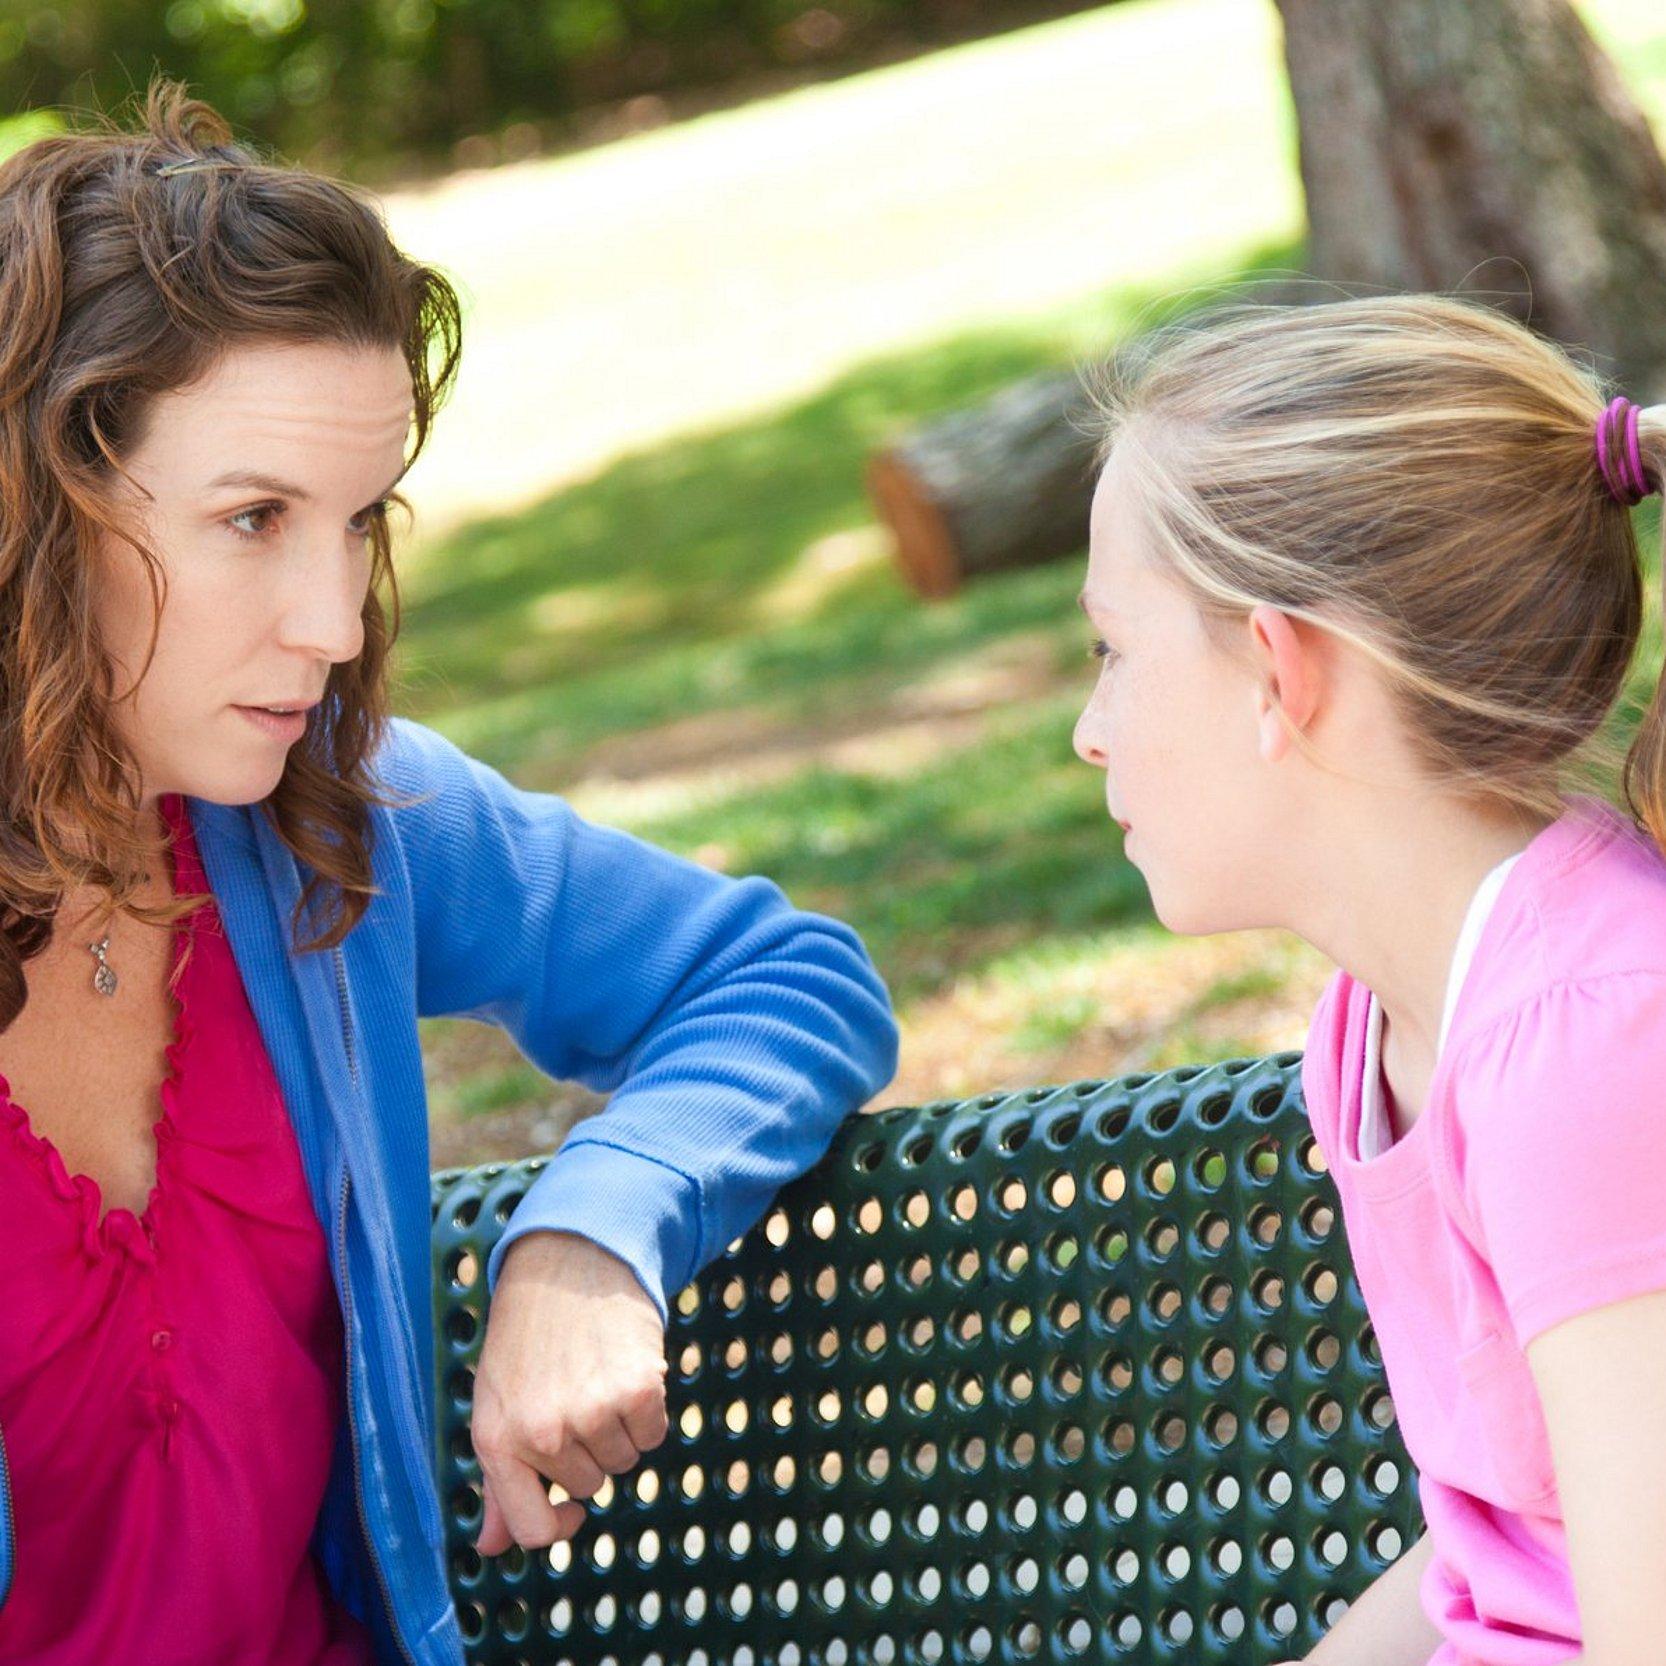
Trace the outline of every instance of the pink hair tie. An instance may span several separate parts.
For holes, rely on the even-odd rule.
[[[1624,506],[1631,507],[1658,489],[1649,483],[1643,465],[1639,437],[1640,407],[1622,395],[1615,395],[1596,422],[1595,449],[1600,472],[1611,495]]]

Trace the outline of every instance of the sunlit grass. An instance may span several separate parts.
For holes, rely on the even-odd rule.
[[[514,165],[386,199],[390,224],[404,247],[443,266],[464,288],[469,345],[456,399],[408,486],[430,526],[522,505],[647,445],[792,408],[855,365],[938,341],[1053,319],[1064,307],[1131,284],[1159,288],[1232,263],[1244,247],[1294,238],[1302,220],[1291,108],[1282,73],[1275,7],[1259,0],[1129,0],[1107,7],[739,107],[586,153]]]
[[[797,903],[851,920],[871,948],[904,1016],[902,1096],[929,1096],[1299,1046],[1326,964],[1283,932],[1186,941],[1164,932],[1105,812],[1102,783],[1071,751],[1070,730],[1091,676],[1075,596],[1081,559],[982,579],[945,604],[924,606],[898,580],[861,483],[866,457],[891,434],[1041,370],[1101,352],[1158,306],[1236,274],[1300,265],[1289,216],[1295,175],[1278,65],[1263,52],[1235,59],[1218,44],[1175,57],[1108,47],[1096,74],[1106,174],[1092,191],[1057,157],[1081,204],[1014,182],[950,203],[954,227],[857,200],[861,188],[891,188],[811,141],[810,114],[787,100],[495,180],[431,201],[425,230],[474,228],[454,252],[475,266],[476,383],[448,420],[484,467],[487,493],[504,508],[424,540],[408,557],[402,704],[528,785],[563,791],[581,809],[725,871],[769,873]],[[438,1120],[486,1120],[561,1097],[505,1046],[438,1024],[426,1030]],[[771,153],[780,181],[724,186],[697,259],[676,210],[645,226],[654,179],[700,201],[726,144]],[[1632,43],[1622,66],[1654,113],[1666,102],[1666,21],[1628,0],[1603,0],[1595,21]],[[1106,43],[1158,42],[1167,19],[1244,12],[1209,0],[1138,1],[1078,24]],[[792,266],[823,231],[860,227],[860,278],[839,266],[836,299]],[[1182,147],[1140,144],[1130,107],[1182,87],[1194,118]],[[892,107],[903,69],[795,97],[851,100],[812,111],[816,124]],[[940,73],[1040,62],[1038,41],[1068,39],[1069,23],[974,48]],[[1661,648],[1656,604],[1617,728],[1624,733],[1650,694]],[[1011,108],[1061,107],[1055,130],[1029,139],[1076,151],[1057,89],[1008,76]],[[923,263],[930,239],[975,231],[990,271]],[[1197,178],[1239,183],[1243,220],[1200,212]],[[775,186],[812,207],[788,239]],[[570,326],[591,334],[558,364],[541,356]],[[1643,511],[1652,599],[1659,582],[1654,513]],[[736,264],[757,257],[768,288],[735,279]],[[579,467],[584,477],[539,496],[535,482]],[[915,307],[919,283],[937,283],[932,308]],[[1233,82],[1224,103],[1199,89]]]

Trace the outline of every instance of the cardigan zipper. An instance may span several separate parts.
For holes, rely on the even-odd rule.
[[[351,1188],[351,1175],[344,1170],[341,1202],[337,1219],[338,1264],[341,1268],[346,1310],[344,1332],[347,1391],[345,1397],[349,1420],[355,1504],[361,1529],[378,1582],[392,1634],[408,1666],[417,1664],[404,1638],[399,1613],[394,1604],[377,1545],[370,1530],[363,1499],[359,1433],[353,1388],[353,1333],[351,1287],[346,1238],[348,1201]],[[358,1085],[356,1059],[350,1031],[344,966],[339,946],[331,951],[335,966],[343,1039],[355,1092]]]
[[[0,1607],[3,1607],[9,1596],[16,1559],[15,1522],[3,1432],[0,1430],[0,1503],[4,1508],[5,1541],[7,1550],[7,1561],[5,1582],[0,1587]]]

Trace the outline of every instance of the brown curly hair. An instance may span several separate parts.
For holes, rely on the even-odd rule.
[[[155,607],[145,670],[154,654],[164,587],[159,561],[116,508],[111,488],[154,396],[189,385],[235,342],[303,341],[401,349],[412,376],[416,457],[454,380],[461,347],[461,305],[448,279],[396,249],[377,206],[346,184],[274,162],[233,141],[227,122],[177,81],[153,77],[132,131],[109,118],[28,144],[0,166],[0,793],[0,1032],[13,1022],[28,998],[22,966],[50,942],[55,914],[69,890],[90,886],[118,910],[160,926],[202,907],[202,895],[148,907],[135,899],[166,847],[142,826],[138,766],[112,721],[113,669],[95,628],[92,557],[102,532],[132,544],[146,563]],[[387,725],[386,666],[400,618],[386,517],[377,515],[371,528],[372,576],[362,614],[365,645],[355,660],[332,667],[324,696],[261,810],[309,875],[292,921],[297,952],[333,948],[359,920],[373,894],[370,806],[383,803],[368,766]],[[316,908],[323,927],[302,944],[301,917]],[[384,577],[393,603],[390,623],[377,590]]]

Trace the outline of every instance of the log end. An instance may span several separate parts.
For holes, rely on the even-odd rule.
[[[901,455],[887,450],[872,457],[866,471],[868,491],[882,519],[893,535],[900,567],[907,582],[920,596],[931,599],[948,597],[960,588],[963,576],[948,521]]]

